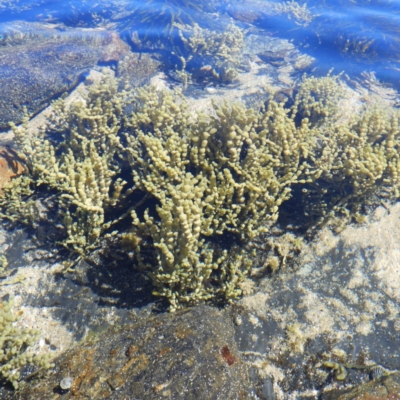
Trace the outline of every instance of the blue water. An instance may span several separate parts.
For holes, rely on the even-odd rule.
[[[56,81],[52,74],[55,70],[53,50],[61,53],[59,58],[65,57],[65,66],[67,71],[63,71],[63,79],[73,81],[75,73],[85,77],[90,67],[82,71],[72,63],[82,57],[86,49],[98,58],[98,64],[109,66],[118,72],[118,56],[108,61],[104,55],[95,54],[94,47],[106,46],[114,35],[119,36],[133,53],[142,55],[146,53],[156,58],[164,70],[167,82],[183,87],[185,83],[174,76],[172,72],[181,72],[185,65],[181,58],[187,59],[186,72],[205,72],[203,82],[203,75],[186,83],[189,87],[196,86],[197,93],[210,84],[228,89],[237,87],[237,81],[211,80],[222,75],[222,69],[212,58],[201,60],[198,55],[191,54],[185,46],[176,23],[193,27],[197,24],[204,29],[222,31],[233,24],[247,36],[256,33],[258,38],[280,38],[291,42],[298,51],[316,59],[306,70],[296,72],[299,79],[304,72],[321,76],[333,70],[335,74],[343,71],[352,79],[357,79],[365,72],[372,73],[384,83],[400,90],[400,1],[368,1],[346,0],[330,1],[312,0],[307,2],[303,17],[295,13],[306,3],[270,2],[262,0],[213,0],[151,0],[131,1],[113,0],[81,1],[20,0],[12,3],[0,0],[0,84],[6,79],[15,79],[29,96],[32,92],[28,82],[44,83]],[[31,65],[39,75],[29,75],[22,65],[11,64],[3,54],[19,53],[19,60],[24,60],[22,52],[31,50],[27,44],[43,43],[43,49],[38,47],[29,54]],[[16,110],[32,103],[32,113],[38,113],[54,98],[61,95],[60,91],[72,91],[75,85],[65,86],[44,98],[41,104],[37,105],[28,97],[13,105]],[[277,5],[293,6],[294,13],[278,11]],[[286,63],[288,59],[281,60],[278,53],[272,56],[272,63]],[[294,289],[288,293],[296,302],[304,293],[295,294]],[[0,115],[5,96],[4,90],[0,94]],[[240,75],[246,69],[240,65],[237,70]],[[298,282],[296,276],[293,280],[293,288],[297,288]],[[286,303],[279,292],[278,302]],[[51,38],[50,51],[45,43]],[[332,280],[339,275],[336,268]],[[49,52],[41,57],[40,50]],[[213,94],[204,90],[201,95]],[[206,74],[208,67],[214,74]],[[34,64],[35,56],[39,62]],[[243,335],[248,334],[247,327]]]
[[[256,28],[278,37],[289,39],[304,52],[316,58],[316,66],[323,71],[333,68],[338,72],[342,70],[350,74],[357,74],[364,70],[374,71],[380,79],[399,85],[398,72],[400,60],[400,1],[351,1],[347,0],[331,1],[309,1],[306,6],[314,18],[307,26],[299,26],[296,20],[285,15],[271,15],[272,2],[260,1],[205,1],[163,0],[131,1],[124,3],[117,1],[68,1],[70,2],[41,0],[35,1],[23,0],[12,4],[7,2],[0,3],[0,41],[10,23],[17,21],[40,22],[45,26],[50,23],[69,28],[108,27],[115,30],[132,45],[128,38],[133,30],[138,32],[139,36],[154,42],[151,51],[163,50],[155,42],[160,41],[178,41],[177,31],[173,28],[171,21],[186,24],[198,23],[201,27],[210,27],[214,29],[224,29],[221,20],[231,18],[233,8],[243,14],[255,12],[259,17],[251,22],[241,21],[234,18],[234,22],[243,29]],[[150,51],[147,47],[140,51]]]

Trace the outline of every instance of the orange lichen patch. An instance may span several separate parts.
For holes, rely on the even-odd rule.
[[[86,356],[82,357],[83,354],[81,353],[76,356],[78,356],[76,360],[78,366],[82,360],[86,360],[85,365],[83,365],[83,370],[81,374],[74,380],[70,389],[70,393],[74,396],[78,395],[81,385],[83,381],[89,379],[87,378],[94,375],[92,370],[93,362],[93,358],[95,349],[89,349],[88,351],[84,352]]]
[[[118,349],[114,349],[110,351],[110,356],[112,357],[116,357],[118,353]]]
[[[169,381],[158,385],[153,388],[153,392],[156,393],[157,393],[162,390],[169,386],[171,382],[172,381]]]
[[[124,366],[121,370],[121,372],[124,372],[128,370],[132,365],[133,364],[137,362],[138,364],[135,368],[139,370],[143,370],[148,367],[147,366],[149,362],[147,356],[142,354],[142,355],[137,356],[130,359]]]
[[[237,360],[231,353],[229,347],[226,345],[221,348],[220,353],[229,366],[233,365]]]
[[[4,147],[0,146],[0,194],[4,186],[8,182],[14,177],[18,176],[25,172],[27,168],[21,159],[19,158],[17,153],[12,148]]]

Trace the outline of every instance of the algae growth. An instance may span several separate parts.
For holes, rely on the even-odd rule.
[[[13,310],[14,302],[14,297],[6,301],[0,302],[0,380],[11,383],[15,389],[18,389],[21,376],[20,372],[21,368],[27,365],[33,365],[39,368],[43,368],[47,369],[54,365],[50,363],[51,354],[35,354],[31,348],[36,345],[40,338],[40,331],[33,329],[21,329],[14,326],[14,323],[20,319],[22,315],[22,311],[15,314]]]
[[[62,98],[53,104],[54,112],[43,129],[28,133],[28,115],[22,125],[13,127],[20,156],[28,164],[29,172],[15,179],[5,188],[1,203],[3,218],[38,225],[37,201],[48,193],[52,194],[57,212],[52,223],[63,227],[59,243],[83,259],[98,247],[119,243],[132,255],[134,267],[145,271],[153,281],[155,295],[168,299],[171,311],[205,301],[228,302],[241,296],[241,285],[253,262],[247,247],[260,233],[268,233],[278,219],[281,208],[295,193],[303,222],[314,226],[340,215],[357,216],[374,195],[398,196],[399,178],[400,113],[396,110],[366,109],[344,125],[338,118],[341,84],[338,77],[304,78],[292,107],[270,100],[258,110],[239,104],[214,104],[212,114],[191,113],[186,100],[180,92],[158,91],[153,87],[118,90],[118,81],[108,76],[93,86],[81,101],[69,104]]]

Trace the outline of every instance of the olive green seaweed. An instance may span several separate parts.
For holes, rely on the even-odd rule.
[[[297,1],[292,0],[290,1],[281,2],[277,3],[273,3],[273,7],[276,12],[280,14],[286,15],[289,19],[293,19],[296,24],[300,26],[307,27],[313,20],[316,16],[311,12],[306,3],[300,5]]]
[[[118,91],[118,82],[109,76],[93,86],[81,101],[69,105],[63,98],[53,103],[54,111],[46,126],[34,133],[28,131],[27,116],[21,127],[13,126],[18,148],[30,171],[5,187],[1,204],[3,217],[30,223],[38,186],[57,194],[59,218],[65,228],[60,243],[83,259],[107,237],[127,243],[134,251],[135,265],[148,273],[154,285],[154,294],[167,298],[171,311],[204,301],[232,301],[241,295],[240,285],[253,264],[245,246],[262,233],[267,233],[277,221],[281,207],[295,192],[301,194],[299,211],[304,219],[319,225],[339,215],[357,216],[373,195],[383,194],[398,197],[400,164],[399,159],[399,110],[368,108],[344,124],[338,119],[341,84],[338,77],[321,78],[304,78],[292,107],[271,100],[258,110],[236,103],[213,104],[212,113],[192,113],[181,92],[159,91],[151,87]],[[131,229],[125,228],[130,219]]]
[[[11,383],[15,389],[18,389],[20,380],[20,369],[26,365],[31,364],[38,368],[50,368],[54,365],[50,363],[51,356],[49,353],[36,355],[31,351],[30,347],[36,345],[40,338],[40,331],[33,329],[20,329],[14,326],[14,323],[20,319],[23,314],[20,312],[16,314],[13,312],[14,298],[10,298],[9,301],[0,301],[0,379]]]
[[[186,81],[190,76],[186,77],[187,71],[185,71],[188,63],[194,58],[201,60],[202,70],[208,68],[202,64],[210,62],[211,74],[213,78],[223,83],[228,83],[233,81],[238,75],[238,69],[242,60],[242,55],[244,44],[244,32],[234,24],[228,25],[224,30],[220,32],[202,28],[196,23],[190,26],[179,24],[175,24],[188,55],[186,57],[179,55],[182,65],[182,71],[181,71],[183,81],[187,85]],[[180,54],[177,47],[177,54]]]

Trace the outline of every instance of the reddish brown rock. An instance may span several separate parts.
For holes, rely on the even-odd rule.
[[[6,183],[10,181],[14,177],[20,175],[25,171],[26,171],[26,167],[22,160],[18,156],[16,152],[12,148],[0,146],[0,194],[3,188]]]

